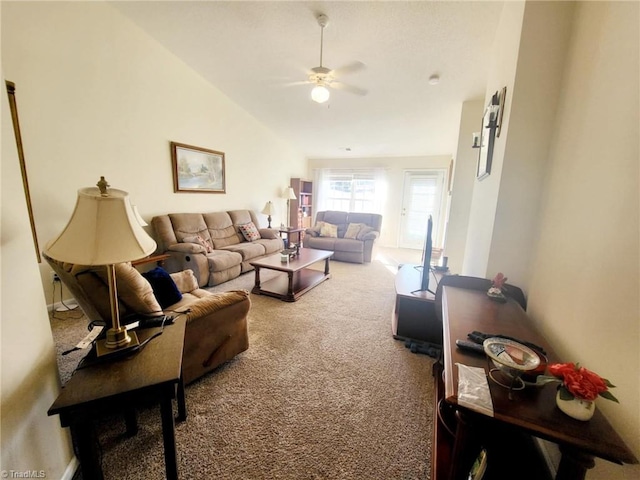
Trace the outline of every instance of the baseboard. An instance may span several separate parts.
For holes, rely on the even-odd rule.
[[[77,470],[79,466],[79,462],[75,456],[74,456],[70,462],[69,463],[64,473],[61,478],[61,480],[73,480],[74,477]]]

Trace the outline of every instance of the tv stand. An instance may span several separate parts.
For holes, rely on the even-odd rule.
[[[405,264],[400,267],[395,279],[396,299],[392,320],[392,331],[394,338],[402,340],[413,340],[425,342],[436,345],[442,345],[442,326],[435,313],[435,295],[432,291],[420,291],[422,274],[421,269],[411,264]],[[432,280],[436,281],[440,278],[439,274],[434,273]]]

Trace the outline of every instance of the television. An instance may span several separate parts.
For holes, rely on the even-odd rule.
[[[427,223],[427,229],[423,251],[422,262],[421,270],[421,282],[420,289],[413,292],[413,293],[422,292],[429,292],[435,295],[433,291],[429,289],[429,282],[431,270],[430,261],[431,263],[432,249],[432,238],[433,222],[432,217],[430,214]]]

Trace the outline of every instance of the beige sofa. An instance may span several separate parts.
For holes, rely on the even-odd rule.
[[[337,211],[321,211],[317,213],[315,227],[306,230],[303,242],[303,247],[334,251],[333,259],[346,262],[357,263],[366,263],[371,262],[373,244],[380,234],[382,216],[378,214],[362,213],[352,213]],[[337,228],[322,229],[323,222],[336,227]],[[335,236],[330,236],[333,230],[335,230]],[[360,228],[352,226],[359,223]]]
[[[174,272],[190,269],[194,272],[200,286],[214,286],[237,277],[242,273],[252,270],[251,261],[279,252],[285,247],[276,229],[259,228],[259,222],[254,212],[250,210],[234,210],[229,211],[206,213],[183,213],[162,215],[153,217],[152,224],[155,230],[160,251],[171,256],[162,264],[167,271]],[[260,237],[252,241],[247,241],[240,227],[254,224]]]
[[[123,323],[131,315],[186,315],[187,320],[183,356],[183,379],[186,384],[190,383],[248,348],[247,316],[251,305],[248,292],[244,290],[214,293],[198,288],[196,279],[191,270],[170,274],[182,296],[178,302],[162,308],[150,283],[130,263],[116,264],[116,280],[120,313]],[[78,303],[89,321],[101,321],[110,326],[111,318],[108,281],[105,267],[91,267],[59,262],[44,256]]]

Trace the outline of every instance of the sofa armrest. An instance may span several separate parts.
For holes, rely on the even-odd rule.
[[[231,290],[233,291],[222,292],[204,296],[188,306],[188,318],[191,319],[203,317],[232,305],[245,301],[249,301],[249,292],[245,290]]]
[[[379,236],[379,232],[375,231],[371,231],[371,232],[366,233],[362,238],[363,241],[370,240],[374,240],[378,238]]]
[[[271,228],[272,229],[266,228],[260,228],[259,231],[261,238],[266,239],[275,239],[279,238],[279,235],[278,230]]]
[[[184,253],[191,253],[193,254],[198,253],[207,254],[205,247],[201,245],[193,243],[178,243],[168,246],[167,251],[170,251]]]
[[[305,231],[305,235],[308,235],[314,237],[318,237],[319,235],[319,233],[315,230],[311,228],[307,228]]]

